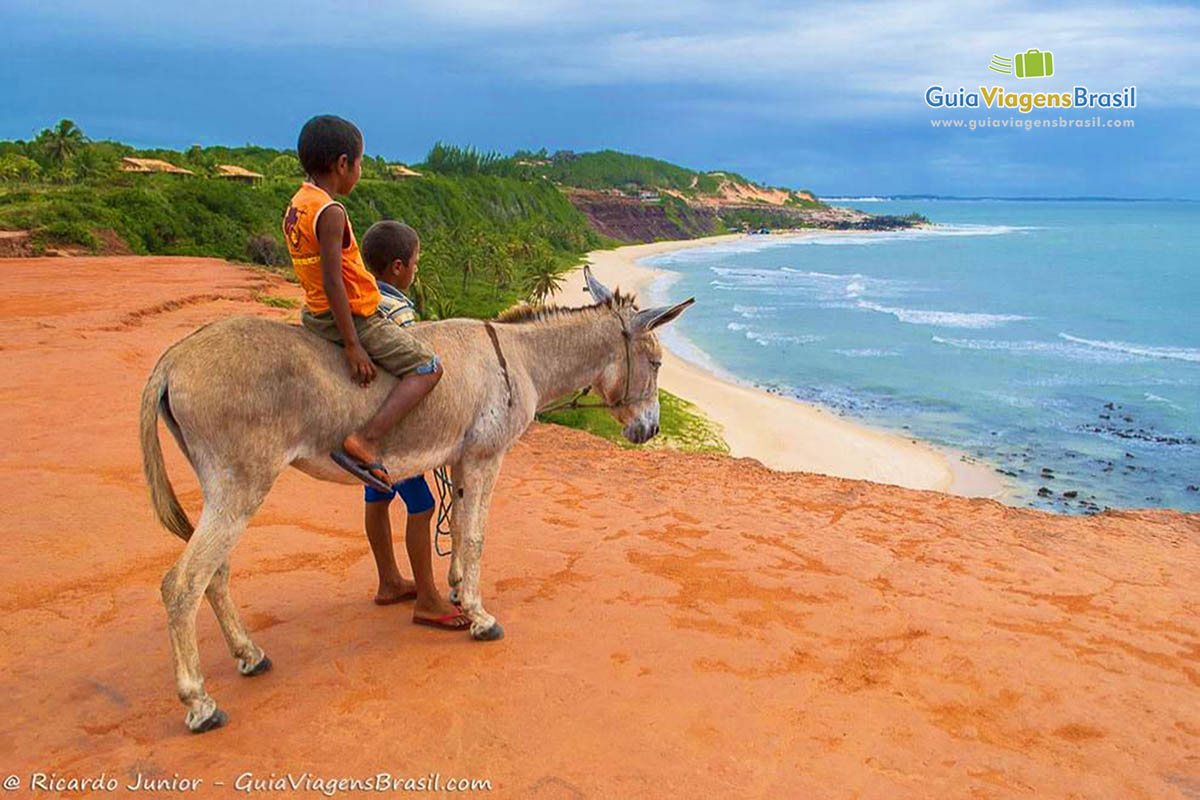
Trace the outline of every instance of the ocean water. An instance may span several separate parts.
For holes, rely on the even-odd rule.
[[[665,333],[668,345],[685,357],[747,383],[828,407],[853,418],[967,452],[1003,471],[1020,490],[1015,502],[1076,513],[1107,507],[1164,507],[1200,511],[1200,466],[1200,202],[886,200],[850,203],[877,213],[921,212],[938,225],[933,229],[888,233],[831,233],[803,239],[763,236],[649,258],[644,262],[672,273],[649,287],[647,298],[655,303],[695,296],[699,302]]]

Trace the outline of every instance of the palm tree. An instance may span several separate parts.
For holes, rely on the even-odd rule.
[[[41,172],[40,166],[32,159],[15,153],[11,153],[0,159],[0,179],[11,181],[23,180],[28,181],[37,178]]]
[[[534,302],[539,304],[544,303],[546,299],[560,288],[564,280],[563,275],[557,271],[555,263],[549,253],[542,252],[532,264],[526,276],[526,287],[529,298]]]
[[[536,251],[536,247],[533,243],[532,237],[527,234],[511,234],[504,247],[509,258],[515,261],[520,261],[527,260],[533,257]]]
[[[484,258],[486,245],[483,232],[477,229],[469,229],[462,232],[457,238],[457,254],[461,262],[462,276],[462,293],[466,295],[469,277],[474,274],[477,263]]]
[[[184,157],[189,166],[199,174],[212,176],[216,173],[216,167],[217,157],[198,145],[193,145],[184,153]]]
[[[439,289],[436,285],[436,278],[432,281],[423,280],[419,274],[414,279],[411,289],[411,293],[418,316],[423,318],[427,315],[432,304],[437,302],[441,297]]]
[[[514,277],[515,267],[514,261],[507,248],[501,246],[497,246],[493,255],[492,271],[495,281],[496,288],[502,291],[510,286]]]
[[[434,318],[439,319],[449,319],[455,317],[458,313],[459,306],[454,298],[446,297],[438,297],[432,303],[431,309]]]
[[[48,156],[54,161],[60,164],[64,164],[81,149],[87,140],[82,131],[72,120],[62,119],[54,129],[44,129],[37,139]]]
[[[71,161],[71,166],[79,178],[85,180],[96,180],[108,176],[115,168],[115,161],[110,158],[106,158],[94,147],[89,147],[80,151]]]

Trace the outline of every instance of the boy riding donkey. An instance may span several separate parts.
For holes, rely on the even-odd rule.
[[[300,318],[305,327],[322,337],[343,345],[352,378],[365,387],[376,377],[375,362],[399,379],[381,406],[360,430],[349,434],[331,457],[342,467],[380,492],[391,492],[393,483],[379,459],[378,443],[441,380],[441,363],[431,350],[380,311],[381,294],[375,276],[365,267],[346,210],[333,196],[350,193],[360,177],[363,148],[363,136],[353,124],[336,116],[317,116],[307,122],[300,134],[297,153],[308,178],[292,198],[282,224],[293,267],[307,297]]]
[[[394,482],[380,462],[377,450],[378,441],[431,391],[443,374],[438,357],[403,328],[415,321],[415,311],[403,292],[414,280],[421,244],[410,226],[388,221],[377,223],[366,233],[360,253],[346,210],[332,195],[350,192],[360,176],[364,140],[354,124],[334,116],[318,116],[307,122],[300,135],[297,154],[309,178],[293,196],[284,220],[284,231],[293,265],[307,296],[301,323],[320,336],[343,345],[352,377],[366,387],[375,377],[374,361],[399,379],[381,407],[360,430],[344,438],[341,449],[330,454],[334,461],[366,484],[365,526],[379,573],[380,588],[375,601],[384,605],[415,598],[414,623],[455,630],[467,627],[471,620],[442,598],[433,579],[429,535],[433,499],[423,475]],[[394,559],[388,513],[390,500],[399,493],[408,510],[406,546],[414,573],[414,584],[401,578]]]

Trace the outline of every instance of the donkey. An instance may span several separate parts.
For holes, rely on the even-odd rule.
[[[178,695],[187,710],[184,722],[193,733],[222,726],[228,719],[205,689],[197,652],[195,620],[202,594],[208,599],[241,675],[254,676],[269,670],[272,663],[248,635],[229,593],[231,551],[280,473],[290,465],[320,480],[351,484],[355,480],[331,460],[328,454],[380,404],[394,379],[382,373],[367,389],[352,385],[337,347],[297,327],[252,317],[236,317],[204,326],[166,350],[149,376],[140,404],[140,439],[144,469],[156,518],[187,545],[160,583],[166,610]],[[585,268],[585,279],[595,304],[579,308],[516,306],[490,322],[460,319],[416,325],[412,333],[430,344],[447,366],[443,380],[383,441],[382,458],[391,476],[414,475],[448,463],[455,492],[448,583],[470,621],[470,636],[483,641],[499,639],[504,630],[483,607],[480,590],[480,563],[490,498],[504,455],[529,426],[537,411],[576,389],[590,386],[622,426],[625,438],[643,444],[658,433],[657,373],[662,351],[653,330],[677,318],[693,301],[638,311],[633,297],[608,290]],[[165,468],[156,424],[161,415],[203,487],[203,510],[194,529],[176,497]]]

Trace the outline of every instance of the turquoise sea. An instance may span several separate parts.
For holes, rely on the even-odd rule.
[[[853,418],[968,452],[1008,474],[1020,487],[1019,503],[1077,513],[1108,507],[1164,507],[1200,511],[1200,203],[1172,201],[1014,201],[884,200],[846,202],[873,213],[924,213],[937,227],[905,232],[826,234],[800,239],[767,235],[654,257],[644,262],[674,273],[652,284],[648,293],[654,302],[696,297],[698,302],[666,335],[668,345],[685,357],[749,384],[828,407]]]

